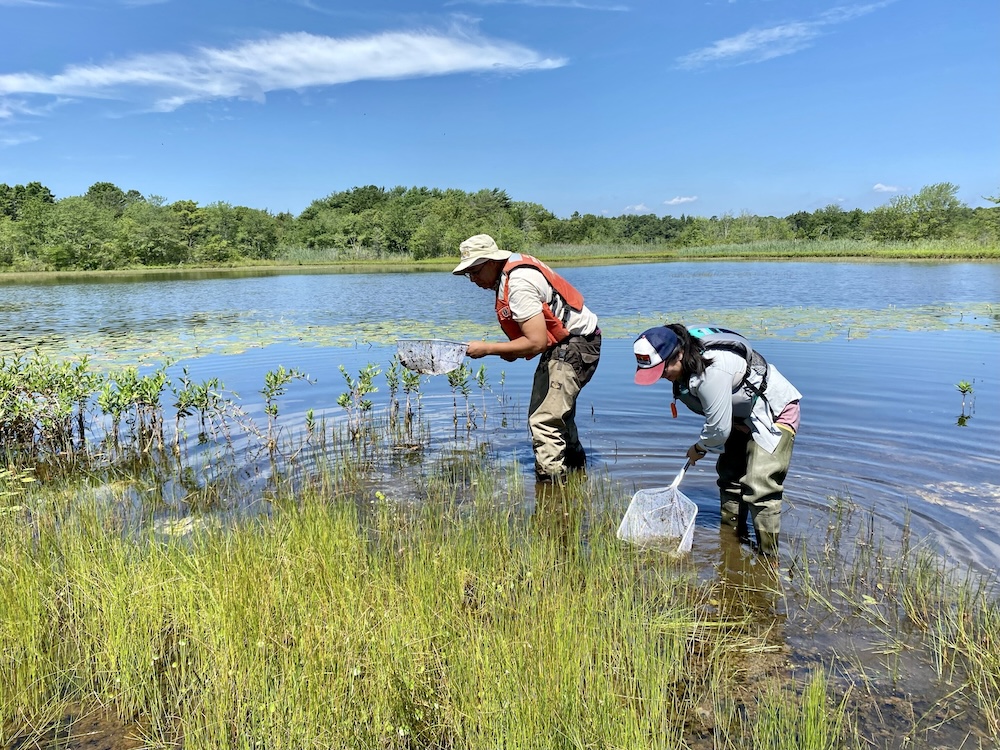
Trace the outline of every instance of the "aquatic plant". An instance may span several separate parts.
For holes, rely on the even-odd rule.
[[[469,402],[469,397],[471,393],[471,387],[469,381],[471,374],[471,368],[463,362],[459,367],[446,374],[453,398],[453,420],[457,429],[458,424],[458,393],[462,395],[465,404],[466,430],[471,429],[473,422]]]
[[[374,383],[374,379],[380,372],[379,366],[369,362],[365,367],[360,370],[357,379],[351,377],[344,366],[340,364],[339,369],[349,390],[340,395],[336,403],[346,411],[348,420],[348,427],[352,440],[358,440],[362,435],[365,429],[366,423],[370,418],[373,403],[367,396],[379,390]]]
[[[277,399],[286,393],[288,384],[296,380],[311,382],[308,375],[293,368],[289,369],[279,365],[277,369],[265,372],[265,385],[260,391],[265,400],[264,410],[268,420],[267,431],[267,441],[268,451],[273,452],[277,447],[277,420],[279,413]]]
[[[486,422],[487,417],[486,398],[486,394],[489,389],[489,384],[487,374],[487,369],[485,364],[481,364],[476,373],[475,378],[476,383],[480,391],[482,399],[482,412],[484,427]]]
[[[176,383],[171,383],[170,387],[176,399],[173,405],[175,412],[175,453],[180,451],[181,438],[186,434],[181,426],[188,417],[197,414],[199,419],[199,441],[204,442],[208,440],[210,433],[213,437],[221,433],[228,441],[230,434],[227,416],[237,412],[238,408],[235,402],[225,394],[225,385],[217,378],[210,378],[197,383],[191,378],[188,367],[184,367]]]
[[[97,395],[96,404],[112,422],[105,436],[112,449],[126,448],[134,443],[140,452],[149,450],[153,445],[162,448],[164,439],[163,430],[161,395],[166,386],[167,376],[163,367],[150,374],[141,376],[137,367],[125,367],[108,375],[104,380]],[[128,428],[126,435],[121,432],[123,421]]]
[[[420,374],[406,369],[402,370],[402,386],[406,397],[405,406],[405,423],[407,434],[411,434],[414,412],[414,400],[417,411],[420,408],[422,395],[420,390],[421,378]]]
[[[398,397],[398,393],[400,385],[400,375],[401,365],[396,355],[393,355],[385,375],[387,383],[389,396],[389,412],[391,420],[395,420],[398,415],[399,406]]]
[[[962,395],[962,410],[956,421],[957,426],[967,426],[968,421],[971,417],[971,414],[966,415],[966,399],[975,392],[973,384],[963,379],[954,386]]]
[[[36,351],[29,357],[0,358],[0,438],[6,447],[23,451],[26,455],[36,457],[40,453],[72,455],[85,439],[85,412],[87,401],[94,388],[99,386],[101,377],[89,371],[86,357],[76,363],[66,360],[58,361]]]

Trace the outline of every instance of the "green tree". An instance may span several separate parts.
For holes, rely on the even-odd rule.
[[[182,240],[186,248],[187,257],[193,257],[197,245],[205,238],[207,231],[203,212],[194,201],[186,200],[180,200],[168,205],[170,211],[176,214],[179,224],[179,229]]]
[[[237,225],[235,236],[235,244],[238,252],[244,257],[252,259],[268,260],[276,257],[279,238],[278,233],[279,225],[277,219],[267,211],[239,206],[234,209],[235,218]]]
[[[127,200],[125,192],[111,182],[100,182],[92,184],[83,197],[98,208],[110,212],[116,219],[122,215],[127,205]]]
[[[32,182],[25,185],[10,186],[6,184],[0,184],[0,214],[5,215],[12,219],[17,220],[21,219],[23,210],[26,204],[33,202],[51,205],[55,203],[55,197],[51,190],[38,182]]]
[[[113,268],[117,265],[113,240],[115,232],[115,208],[94,202],[84,197],[75,196],[62,199],[56,203],[45,231],[45,256],[50,265],[57,269],[70,268],[89,270]]]
[[[913,212],[912,199],[908,196],[894,196],[887,205],[878,206],[868,214],[866,225],[867,231],[873,240],[883,242],[895,242],[909,240],[912,235],[912,216]]]
[[[944,182],[923,187],[913,198],[913,239],[940,239],[954,236],[961,213],[966,207],[957,197],[958,186],[951,183]]]
[[[20,246],[20,238],[17,226],[10,217],[0,211],[0,266],[9,267],[13,265],[15,257],[19,254]]]
[[[181,225],[181,216],[157,196],[150,196],[148,200],[128,205],[118,223],[117,243],[122,261],[127,264],[139,264],[147,266],[176,265],[190,259],[190,254]]]

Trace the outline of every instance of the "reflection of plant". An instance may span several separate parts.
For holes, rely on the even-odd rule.
[[[369,415],[374,403],[366,397],[371,393],[377,392],[378,388],[373,383],[375,377],[380,373],[380,369],[370,362],[360,371],[357,380],[351,377],[344,366],[340,364],[339,369],[348,387],[348,391],[340,395],[337,400],[337,404],[346,410],[348,418],[348,426],[352,439],[356,439],[360,435],[365,417]]]
[[[962,395],[962,411],[957,420],[957,426],[966,426],[968,420],[972,416],[966,414],[966,398],[974,393],[974,389],[973,384],[965,380],[961,380],[954,386]]]

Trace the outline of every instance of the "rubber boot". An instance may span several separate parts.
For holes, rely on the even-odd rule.
[[[721,523],[732,528],[737,528],[738,526],[742,503],[741,503],[738,495],[734,496],[727,493],[722,493],[720,513],[721,517]],[[746,517],[744,513],[744,526],[746,523]]]
[[[744,502],[740,502],[735,527],[736,535],[740,541],[745,543],[750,541],[750,537],[748,525],[749,505]]]
[[[755,528],[757,540],[758,551],[765,556],[774,558],[778,558],[779,538],[779,533],[775,532],[765,532]]]

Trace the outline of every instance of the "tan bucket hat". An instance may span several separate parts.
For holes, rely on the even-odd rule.
[[[456,275],[462,275],[472,267],[488,260],[507,260],[512,252],[499,249],[493,238],[486,234],[480,234],[469,238],[460,245],[461,260],[452,273]]]

